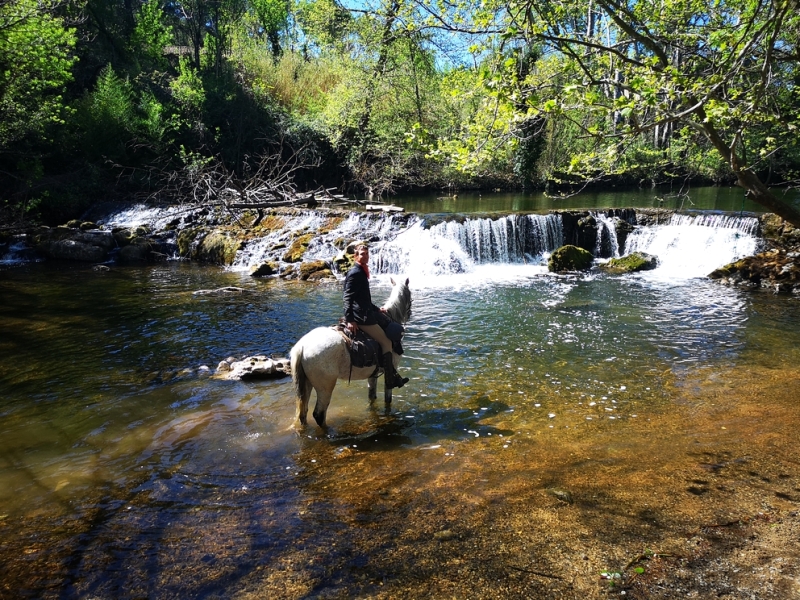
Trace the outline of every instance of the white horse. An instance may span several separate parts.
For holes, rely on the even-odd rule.
[[[296,417],[302,425],[306,426],[308,406],[312,388],[316,391],[316,403],[312,414],[320,427],[326,428],[326,414],[337,379],[354,380],[369,380],[369,400],[376,400],[377,379],[373,375],[377,369],[373,366],[360,368],[351,365],[349,350],[342,334],[330,327],[319,327],[307,333],[294,346],[291,351],[291,371],[297,397],[297,406]],[[393,288],[389,298],[383,306],[393,321],[404,324],[411,318],[411,295],[408,278],[398,283],[391,279]],[[387,406],[392,400],[392,389],[385,386],[384,399]],[[399,365],[400,357],[393,352],[393,360],[395,368]]]

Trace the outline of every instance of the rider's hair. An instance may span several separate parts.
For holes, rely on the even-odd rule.
[[[367,244],[358,244],[354,249],[354,255],[358,253],[361,249],[364,249],[369,250],[369,248]]]

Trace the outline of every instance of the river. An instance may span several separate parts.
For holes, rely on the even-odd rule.
[[[653,272],[619,277],[598,273],[558,276],[547,273],[544,256],[473,253],[458,242],[465,234],[412,222],[377,244],[373,298],[386,298],[392,276],[409,276],[414,302],[400,371],[411,378],[389,407],[368,403],[365,382],[338,382],[328,415],[329,430],[296,428],[291,380],[230,382],[211,377],[220,359],[258,354],[287,355],[294,341],[311,328],[335,322],[341,313],[341,284],[250,278],[246,271],[175,262],[98,271],[78,264],[27,263],[0,270],[0,525],[3,598],[387,597],[488,597],[498,590],[511,597],[602,597],[600,571],[623,568],[629,558],[649,547],[678,544],[683,531],[760,505],[765,512],[796,508],[799,470],[793,448],[800,421],[795,406],[800,358],[800,304],[796,298],[723,287],[702,277],[708,271],[758,248],[748,229],[680,222],[642,232],[641,249],[657,249],[663,265]],[[195,290],[242,287],[237,295],[195,295]],[[475,220],[470,239],[496,226]],[[547,584],[534,594],[528,570]]]

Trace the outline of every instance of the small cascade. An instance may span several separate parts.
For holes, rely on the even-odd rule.
[[[658,275],[662,277],[681,278],[704,277],[714,270],[726,264],[758,252],[760,240],[757,236],[759,225],[758,219],[751,217],[740,217],[721,215],[700,215],[694,216],[673,214],[668,224],[639,228],[628,236],[625,247],[626,254],[638,251],[657,256],[659,261]]]
[[[609,217],[602,213],[593,213],[597,223],[597,237],[594,252],[595,257],[611,258],[620,256],[620,251],[616,227],[617,222],[617,218]]]
[[[0,245],[0,265],[13,266],[33,262],[37,262],[41,260],[33,249],[28,246],[24,236],[6,245]]]
[[[463,223],[447,222],[431,228],[431,233],[434,237],[449,239],[456,242],[475,264],[528,262],[540,260],[543,254],[554,250],[563,244],[561,221],[556,215],[510,215],[495,219],[467,219]]]

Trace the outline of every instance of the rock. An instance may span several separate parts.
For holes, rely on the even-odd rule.
[[[300,262],[310,243],[314,239],[314,234],[309,233],[307,234],[301,235],[295,238],[283,256],[283,261],[290,263]]]
[[[134,243],[124,246],[120,249],[118,257],[120,262],[129,263],[146,262],[150,252],[150,244],[145,238],[135,238]]]
[[[250,274],[253,277],[264,277],[274,275],[277,273],[277,265],[272,262],[265,262],[256,266],[251,269]]]
[[[239,361],[221,361],[217,368],[214,377],[220,379],[270,379],[286,377],[291,374],[290,360],[285,358],[274,359],[261,355],[244,358]]]
[[[726,265],[710,273],[708,277],[723,284],[748,288],[761,288],[770,290],[776,293],[800,293],[800,252],[787,250],[779,248],[757,254]]]
[[[213,295],[236,294],[245,294],[250,292],[250,290],[234,286],[226,286],[221,288],[211,289],[206,289],[196,290],[192,295]]]
[[[300,265],[299,270],[301,280],[316,280],[334,277],[326,261],[322,260],[305,262]]]
[[[561,273],[571,271],[582,271],[591,268],[593,260],[593,255],[588,251],[573,245],[566,245],[559,248],[553,252],[548,262],[548,271]]]
[[[599,268],[604,271],[613,274],[620,274],[655,269],[658,265],[658,259],[656,256],[640,252],[634,252],[623,257],[610,259],[607,263],[600,264]]]
[[[102,247],[69,239],[64,239],[52,241],[48,240],[39,244],[38,249],[40,252],[49,258],[63,260],[71,260],[85,262],[104,262],[107,257],[107,251]]]
[[[194,252],[192,257],[203,262],[226,265],[232,265],[238,251],[242,246],[242,240],[231,237],[225,232],[215,231],[205,236],[199,244]]]

